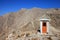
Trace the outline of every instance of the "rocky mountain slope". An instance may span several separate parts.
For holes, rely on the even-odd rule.
[[[19,11],[14,13],[14,12],[7,14],[4,15],[0,17],[0,40],[6,40],[6,38],[9,34],[13,32],[17,33],[20,32],[18,33],[23,32],[30,31],[31,32],[32,31],[37,31],[39,28],[39,21],[40,17],[44,15],[48,15],[51,19],[50,23],[54,29],[55,28],[57,30],[60,30],[60,9],[45,9],[37,8],[33,8],[31,9],[22,9]],[[54,32],[56,35],[55,31]],[[60,31],[58,31],[58,32],[59,32]],[[33,33],[34,33],[35,32],[33,32]]]

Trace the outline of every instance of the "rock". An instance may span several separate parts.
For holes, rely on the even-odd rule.
[[[48,15],[51,18],[51,22],[50,23],[52,27],[53,27],[51,30],[53,29],[53,31],[55,35],[57,32],[56,30],[60,30],[60,9],[40,9],[40,8],[32,8],[32,9],[21,9],[20,11],[17,12],[12,12],[8,14],[5,14],[6,15],[0,16],[0,40],[5,40],[7,38],[7,36],[9,36],[10,33],[12,33],[12,30],[15,31],[15,33],[16,35],[20,35],[20,37],[29,36],[29,35],[37,34],[37,32],[36,31],[39,29],[40,26],[39,19],[40,19],[40,17],[42,17],[45,14]],[[23,33],[21,34],[21,32],[26,32],[26,31],[29,31],[30,33],[27,33],[25,34]],[[32,39],[32,40],[35,40],[35,39]],[[55,30],[53,28],[55,28]],[[34,32],[33,30],[35,30]],[[33,32],[31,32],[32,30]],[[37,40],[37,38],[36,39]],[[19,31],[19,32],[18,31]],[[52,31],[51,32],[52,32]],[[17,37],[17,36],[16,36]],[[19,37],[19,36],[18,36]]]

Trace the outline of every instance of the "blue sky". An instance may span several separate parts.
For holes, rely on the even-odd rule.
[[[12,12],[16,12],[22,8],[27,8],[27,9],[35,7],[40,8],[60,8],[60,0],[0,0],[0,16],[1,16],[7,13]]]

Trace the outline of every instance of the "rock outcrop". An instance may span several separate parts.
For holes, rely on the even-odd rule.
[[[36,34],[36,32],[39,28],[39,24],[40,26],[39,21],[40,17],[44,15],[44,14],[48,15],[51,19],[51,23],[50,21],[51,26],[57,30],[59,30],[59,31],[57,31],[53,30],[55,34],[59,32],[60,30],[60,13],[60,9],[43,9],[38,8],[34,8],[30,9],[21,9],[20,11],[13,13],[15,12],[12,12],[8,14],[4,15],[0,17],[0,40],[6,40],[7,36],[11,33],[13,32],[14,33],[19,37],[21,37],[16,34],[21,34],[19,33],[24,32],[28,31],[29,32],[34,31],[33,34],[35,32]],[[35,39],[31,39],[34,40],[35,40]],[[30,34],[32,34],[31,32]],[[29,36],[29,33],[28,34]],[[24,34],[23,33],[23,35],[24,35]],[[36,39],[37,40],[37,37]]]

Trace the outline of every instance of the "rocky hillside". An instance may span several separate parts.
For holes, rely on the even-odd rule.
[[[39,21],[40,17],[42,17],[44,15],[48,15],[51,19],[50,23],[52,26],[53,27],[57,29],[55,30],[60,30],[60,9],[45,9],[37,8],[34,8],[30,9],[22,9],[19,11],[14,13],[14,12],[7,14],[4,15],[0,17],[0,40],[5,40],[8,35],[13,32],[19,33],[18,32],[32,31],[37,31],[39,28]]]

